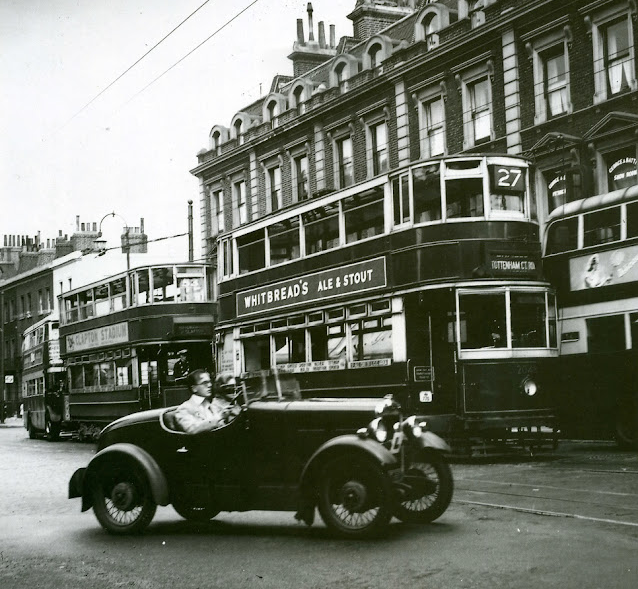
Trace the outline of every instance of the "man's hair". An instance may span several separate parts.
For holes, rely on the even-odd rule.
[[[196,369],[192,371],[187,375],[187,383],[189,387],[192,387],[198,385],[201,378],[203,374],[208,374],[207,370],[201,369]]]

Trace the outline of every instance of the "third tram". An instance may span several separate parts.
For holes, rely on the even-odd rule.
[[[556,286],[560,329],[560,369],[558,373],[562,378],[563,397],[559,406],[566,434],[574,437],[605,438],[615,436],[621,446],[636,444],[638,425],[638,184],[629,187],[571,202],[561,206],[550,214],[547,234],[544,265],[548,276]]]

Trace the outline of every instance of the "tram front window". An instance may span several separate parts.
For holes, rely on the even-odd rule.
[[[511,292],[511,299],[512,346],[516,348],[543,347],[547,346],[546,330],[545,293],[523,293]]]
[[[506,315],[506,302],[504,293],[493,294],[482,293],[478,294],[464,294],[460,296],[460,307],[461,349],[499,348],[507,346]]]

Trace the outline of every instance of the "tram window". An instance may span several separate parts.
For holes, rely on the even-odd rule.
[[[524,213],[524,199],[523,194],[490,194],[490,205],[492,211],[507,211]]]
[[[110,283],[111,306],[113,311],[118,311],[126,308],[126,277],[120,277]]]
[[[398,178],[393,179],[392,183],[393,197],[394,221],[394,226],[409,222],[410,218],[409,193],[409,178],[406,173]]]
[[[83,365],[84,377],[84,387],[98,386],[99,382],[97,366],[98,365],[87,364]]]
[[[343,200],[346,238],[346,243],[351,243],[384,233],[384,200],[383,187],[378,187],[360,194],[356,194]]]
[[[116,384],[119,386],[126,386],[131,385],[132,381],[132,364],[131,360],[122,359],[115,362],[116,374]]]
[[[620,207],[615,207],[598,211],[584,215],[584,246],[586,247],[620,240]]]
[[[84,386],[83,369],[83,365],[76,365],[70,367],[71,382],[71,389],[82,389]]]
[[[274,335],[275,351],[275,365],[291,363],[300,363],[306,361],[305,346],[305,332],[302,330],[281,334]]]
[[[241,236],[237,238],[237,245],[239,257],[239,270],[240,274],[260,269],[265,267],[265,241],[264,230],[261,229],[245,235]]]
[[[629,318],[631,327],[631,339],[632,337],[631,345],[632,349],[638,349],[638,313],[631,313]]]
[[[108,289],[108,284],[98,285],[94,290],[95,296],[95,312],[96,316],[102,316],[108,314],[110,311],[110,305]]]
[[[626,348],[625,339],[624,315],[615,315],[609,316],[586,319],[588,350],[590,352],[606,352],[621,351]]]
[[[545,293],[531,293],[511,292],[511,313],[512,347],[517,348],[540,347],[547,347],[546,334]]]
[[[557,321],[556,312],[555,299],[554,295],[548,295],[549,327],[549,335],[550,339],[549,343],[550,347],[557,347]]]
[[[137,270],[138,283],[137,304],[142,305],[151,303],[150,281],[149,278],[149,269]]]
[[[66,321],[70,323],[78,321],[78,303],[77,296],[73,296],[65,299],[65,303]]]
[[[243,340],[244,355],[245,361],[245,371],[252,372],[270,369],[270,336],[262,336]]]
[[[461,333],[461,349],[498,348],[507,346],[505,294],[482,294],[464,294],[460,296],[460,318],[462,326]]]
[[[347,343],[345,333],[345,325],[341,324],[333,325],[328,326],[327,353],[329,360],[340,359],[346,359],[347,355]]]
[[[115,385],[115,377],[114,362],[104,362],[97,365],[98,371],[98,384],[101,386],[111,386]]]
[[[391,317],[363,320],[351,323],[353,360],[366,360],[373,359],[392,358],[392,343]]]
[[[326,327],[322,325],[309,328],[310,338],[310,361],[320,361],[327,360],[328,356],[327,348],[328,344],[328,340]]]
[[[422,167],[413,170],[414,217],[416,223],[435,221],[441,219],[441,191],[439,165]]]
[[[307,255],[331,249],[339,246],[339,211],[338,202],[333,204],[320,207],[308,212],[303,215],[303,220],[305,232],[305,243]]]
[[[177,281],[178,301],[183,302],[202,302],[206,301],[204,277],[178,277]]]
[[[578,245],[578,218],[574,217],[557,222],[550,226],[548,234],[547,247],[546,255],[554,254],[577,249]]]
[[[483,216],[484,212],[483,201],[483,180],[480,178],[467,178],[465,179],[451,179],[446,181],[446,213],[448,218],[478,217]]]
[[[628,203],[626,208],[627,220],[627,238],[638,237],[638,202]]]
[[[274,265],[296,259],[300,257],[300,244],[299,221],[299,217],[293,217],[282,221],[273,225],[268,228],[270,259],[270,264]]]
[[[93,289],[89,289],[78,293],[79,317],[80,320],[87,319],[94,315],[93,302]]]
[[[171,267],[155,268],[152,269],[153,286],[153,302],[171,302],[175,300],[176,293],[176,289],[172,265]]]

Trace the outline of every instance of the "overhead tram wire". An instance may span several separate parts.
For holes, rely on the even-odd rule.
[[[161,74],[154,79],[134,95],[119,108],[122,108],[129,104],[133,100],[183,61],[201,47],[220,32],[256,4],[260,0],[253,0],[252,2],[231,18],[209,36],[181,58]]]
[[[205,0],[201,5],[175,27],[159,41],[109,84],[104,88],[78,111],[61,127],[64,128],[85,110],[102,95],[145,58],[167,39],[200,10],[212,0]]]

